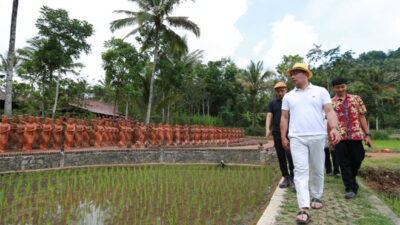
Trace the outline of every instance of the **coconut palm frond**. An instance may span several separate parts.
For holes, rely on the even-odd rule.
[[[137,24],[137,20],[136,17],[129,17],[127,18],[119,19],[111,22],[110,25],[110,30],[113,32],[119,29],[124,28],[128,26],[136,25]]]
[[[165,39],[171,46],[173,50],[180,52],[187,52],[188,50],[187,41],[186,43],[186,38],[183,38],[174,32],[174,31],[163,26],[164,27],[163,32],[162,34]]]
[[[180,28],[185,28],[183,29],[188,30],[192,31],[198,38],[200,35],[200,29],[197,24],[189,20],[188,17],[167,17],[167,20],[170,26]]]

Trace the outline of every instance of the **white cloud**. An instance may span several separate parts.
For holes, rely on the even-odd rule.
[[[263,58],[264,64],[267,68],[274,69],[276,65],[280,63],[283,55],[293,55],[298,54],[303,56],[313,47],[313,43],[319,43],[318,36],[315,32],[313,27],[304,23],[304,22],[295,20],[294,16],[290,14],[286,14],[282,20],[275,21],[272,25],[272,44],[271,46]]]
[[[113,35],[119,38],[124,38],[131,28],[125,29],[112,34],[109,29],[109,25],[112,20],[125,17],[122,15],[114,14],[112,11],[122,9],[136,11],[137,7],[135,3],[125,0],[104,1],[84,0],[71,0],[67,1],[61,0],[20,0],[19,5],[17,23],[16,48],[21,48],[25,46],[27,40],[37,35],[37,30],[35,26],[36,19],[40,16],[39,10],[41,6],[46,5],[53,8],[62,8],[68,11],[71,18],[86,20],[94,26],[95,34],[87,40],[92,46],[92,52],[88,55],[82,55],[80,62],[84,63],[86,67],[82,69],[82,75],[89,75],[89,81],[92,82],[104,78],[104,72],[102,66],[101,53],[105,51],[103,45],[105,41],[110,39]],[[243,36],[235,26],[235,22],[247,11],[247,5],[246,0],[237,0],[233,1],[227,0],[197,0],[196,2],[188,1],[177,8],[173,15],[186,16],[199,25],[201,30],[201,35],[199,39],[192,35],[188,35],[189,50],[204,49],[204,61],[217,60],[225,56],[232,56],[236,48],[243,41]],[[9,34],[11,15],[12,0],[4,1],[0,1],[0,29],[4,31],[4,35],[0,35],[0,51],[3,55],[8,48]],[[135,43],[134,38],[128,38],[128,42]]]
[[[251,61],[249,60],[251,59],[245,58],[240,58],[236,60],[235,59],[235,64],[240,68],[244,69],[248,67],[249,66]]]
[[[257,45],[253,47],[253,53],[256,55],[260,53],[260,52],[264,47],[266,43],[266,40],[261,40]]]
[[[198,0],[194,2],[188,1],[180,6],[174,11],[174,15],[181,16],[189,16],[189,19],[196,23],[200,28],[201,35],[198,39],[193,35],[189,33],[187,36],[190,50],[203,49],[204,51],[204,61],[214,60],[218,60],[222,57],[228,57],[233,56],[235,49],[243,40],[243,36],[235,26],[236,21],[246,12],[248,8],[246,0]]]
[[[396,0],[328,0],[326,1],[312,0],[308,4],[304,14],[307,18],[307,21],[316,21],[319,27],[320,37],[326,47],[331,48],[341,45],[343,50],[347,50],[351,49],[358,53],[373,50],[381,50],[385,51],[400,47],[400,14],[397,12],[400,7],[400,1]]]

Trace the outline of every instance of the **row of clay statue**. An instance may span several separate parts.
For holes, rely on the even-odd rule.
[[[174,146],[181,145],[193,145],[216,144],[234,143],[243,141],[244,133],[244,129],[240,128],[223,128],[210,126],[188,125],[181,126],[179,125],[172,126],[168,124],[150,124],[146,125],[135,120],[114,119],[100,118],[90,120],[91,127],[87,119],[75,119],[70,117],[65,122],[63,117],[56,119],[54,125],[51,118],[45,118],[43,124],[41,117],[37,117],[29,116],[25,119],[22,115],[14,116],[9,120],[7,116],[3,115],[0,127],[0,152],[4,152],[8,149],[17,150],[28,152],[35,148],[42,150],[48,150],[51,141],[52,149],[60,149],[63,135],[64,139],[63,145],[65,150],[69,150],[73,148],[77,148],[95,146],[93,147],[117,146],[120,148],[130,147],[133,143],[136,148],[148,147],[162,145]]]

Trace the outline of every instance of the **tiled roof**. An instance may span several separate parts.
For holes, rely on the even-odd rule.
[[[79,102],[70,102],[69,105],[83,109],[94,113],[108,115],[113,115],[114,107],[112,104],[105,103],[98,101],[89,99],[85,99],[78,103]],[[117,108],[114,115],[120,115],[120,114]]]

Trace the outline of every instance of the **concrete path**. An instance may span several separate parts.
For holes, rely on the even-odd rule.
[[[373,225],[377,224],[392,225],[400,225],[400,221],[398,217],[376,197],[374,192],[360,182],[360,189],[358,194],[355,199],[348,200],[344,198],[345,193],[343,184],[341,179],[330,177],[325,177],[325,183],[324,194],[321,199],[324,204],[323,208],[319,210],[311,209],[310,214],[311,218],[310,225],[321,224],[340,225],[345,224],[354,225],[358,224]],[[282,189],[277,187],[268,206],[264,212],[257,225],[271,225],[296,224],[295,219],[298,209],[296,194],[290,189]]]
[[[257,224],[258,225],[271,225],[275,224],[275,219],[279,214],[280,209],[281,205],[284,201],[284,194],[286,193],[285,189],[280,188],[277,186],[273,195],[268,205],[268,206],[259,220]],[[284,178],[282,178],[280,182],[282,182]]]

